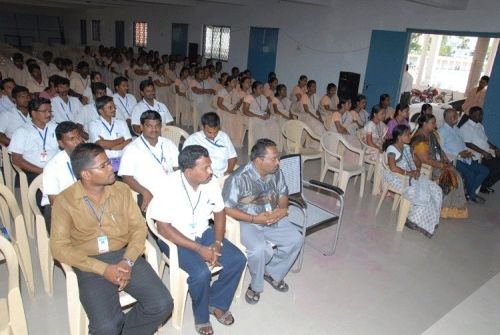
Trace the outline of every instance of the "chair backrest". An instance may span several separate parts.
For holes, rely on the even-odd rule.
[[[288,190],[289,196],[296,195],[300,195],[302,192],[302,169],[301,154],[291,154],[280,157],[280,168],[283,173]]]
[[[340,139],[341,135],[337,133],[328,131],[322,135],[320,142],[322,149],[323,147],[324,153],[325,161],[328,165],[333,166],[342,170],[343,166],[342,148]]]
[[[170,139],[178,148],[183,137],[185,141],[189,136],[189,135],[186,131],[181,128],[174,126],[166,125],[162,127],[161,134],[164,137]]]
[[[13,164],[12,166],[16,172],[19,178],[20,191],[21,195],[21,205],[24,218],[28,235],[32,238],[34,237],[33,226],[32,222],[33,218],[30,208],[28,197],[28,181],[26,173],[19,167]]]
[[[0,235],[0,251],[3,255],[6,261],[8,270],[8,293],[7,297],[8,313],[8,325],[7,329],[11,329],[6,333],[19,334],[28,334],[28,332],[25,314],[19,286],[19,262],[14,247],[7,239]],[[0,324],[0,329],[4,328],[3,325]]]
[[[14,190],[14,178],[14,171],[11,163],[10,156],[8,152],[8,148],[3,144],[1,144],[2,158],[3,169],[5,184],[10,190]]]
[[[300,149],[302,146],[301,141],[303,132],[306,126],[302,121],[296,120],[288,120],[283,124],[282,129],[282,133],[285,138],[287,142],[287,148],[293,153],[299,153]]]
[[[28,197],[30,208],[33,214],[33,215],[37,216],[38,215],[42,216],[42,214],[36,202],[36,194],[39,189],[43,194],[43,174],[40,174],[35,178],[29,186],[28,189]]]
[[[157,227],[155,221],[151,217],[151,204],[146,211],[146,222],[149,229],[153,235],[169,246],[169,255],[168,257],[169,261],[168,263],[171,270],[174,269],[180,268],[179,266],[178,259],[177,250],[176,246],[165,238],[158,232]]]

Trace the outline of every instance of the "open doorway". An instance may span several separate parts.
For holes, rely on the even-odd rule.
[[[412,32],[410,38],[410,44],[408,49],[407,62],[409,66],[409,72],[413,78],[412,95],[409,103],[439,103],[459,101],[463,100],[469,90],[477,86],[481,76],[485,75],[490,76],[499,44],[499,39],[495,38],[445,34],[429,34],[417,32]]]

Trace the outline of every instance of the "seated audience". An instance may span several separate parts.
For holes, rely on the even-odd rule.
[[[215,93],[212,87],[213,87],[206,78],[204,69],[200,67],[196,69],[195,77],[190,83],[190,97],[195,104],[199,114],[200,115],[213,110],[210,103],[212,98]],[[195,129],[196,132],[198,129]]]
[[[30,74],[28,78],[27,79],[26,86],[31,93],[38,95],[44,91],[47,88],[48,84],[46,78],[44,78],[40,68],[37,64],[33,64],[28,67],[29,74]]]
[[[40,67],[42,72],[42,76],[45,78],[49,78],[54,75],[58,73],[59,71],[55,64],[52,62],[53,58],[53,53],[50,51],[45,50],[42,54],[42,60],[39,64]]]
[[[468,210],[465,195],[464,184],[462,178],[453,166],[442,149],[437,136],[435,132],[436,128],[436,118],[432,115],[425,115],[420,117],[419,122],[419,128],[412,139],[411,144],[417,168],[421,168],[424,163],[432,168],[431,176],[431,180],[438,182],[443,191],[443,200],[441,214],[442,218],[468,218]]]
[[[387,94],[381,94],[380,97],[379,103],[380,109],[384,111],[384,118],[385,116],[384,122],[386,122],[394,117],[394,114],[395,110],[390,106],[391,102],[390,96]]]
[[[95,101],[96,99],[106,95],[106,85],[100,82],[96,82],[91,84],[93,96],[93,103],[83,106],[82,112],[78,115],[75,122],[81,125],[88,134],[90,123],[94,121],[99,119],[99,114],[96,108]]]
[[[481,192],[486,194],[494,192],[493,187],[500,178],[500,149],[494,144],[490,142],[482,124],[483,118],[483,108],[475,106],[470,108],[469,113],[469,118],[465,124],[460,128],[460,132],[464,140],[467,147],[473,151],[473,159],[477,160],[481,159],[481,164],[485,166],[489,169],[489,173],[485,180],[482,182]]]
[[[350,135],[356,134],[356,132],[360,126],[357,112],[351,110],[352,105],[350,99],[341,98],[337,106],[338,108],[332,115],[332,126],[330,130],[345,135],[352,134]]]
[[[370,114],[365,110],[366,106],[366,98],[363,94],[358,94],[355,100],[353,107],[355,108],[352,110],[358,113],[359,124],[362,129],[365,125],[366,125],[370,118]]]
[[[21,53],[15,52],[12,57],[12,61],[7,69],[6,77],[14,80],[17,85],[26,86],[28,77],[29,77],[29,73],[27,67],[24,63],[24,58]]]
[[[228,135],[220,130],[220,119],[218,115],[212,111],[201,116],[202,130],[199,131],[189,136],[184,143],[184,148],[190,145],[200,145],[208,150],[211,160],[213,173],[215,177],[219,178],[232,173],[237,162],[237,154],[233,145]]]
[[[325,122],[325,127],[330,130],[332,118],[331,117],[334,112],[338,110],[339,99],[337,95],[337,88],[335,84],[329,83],[326,89],[326,94],[321,98],[319,108],[322,118]]]
[[[379,154],[383,151],[383,144],[388,137],[387,130],[387,126],[384,122],[385,116],[385,111],[379,107],[381,105],[374,105],[371,110],[370,121],[364,125],[364,133],[365,141],[367,146],[366,151],[366,155],[370,160],[374,161],[378,161]]]
[[[307,83],[307,93],[301,95],[301,98],[299,102],[299,119],[308,125],[316,135],[321,136],[326,132],[325,125],[320,113],[318,111],[320,100],[319,96],[316,93],[316,82],[313,80],[309,80]],[[319,144],[317,141],[313,141],[312,146],[319,148]]]
[[[82,95],[89,86],[91,82],[89,76],[89,63],[82,61],[77,64],[77,72],[71,77],[70,82],[70,88],[78,94]]]
[[[68,79],[64,78],[58,78],[55,84],[55,88],[58,95],[51,99],[52,108],[53,114],[53,122],[58,123],[65,121],[69,121],[76,122],[77,116],[81,113],[83,106],[79,100],[75,97],[68,95],[70,83]]]
[[[184,148],[178,156],[180,170],[166,176],[168,188],[163,188],[160,194],[154,198],[151,204],[151,217],[156,220],[158,231],[161,235],[176,245],[178,250],[179,265],[188,275],[189,292],[191,296],[196,330],[199,334],[210,335],[214,333],[209,318],[211,314],[222,324],[228,326],[234,324],[234,318],[230,311],[232,301],[246,263],[246,259],[240,250],[224,238],[226,218],[224,203],[219,185],[212,175],[211,162],[208,151],[199,145],[191,145]],[[218,266],[222,266],[216,281],[211,284],[212,277],[211,269]],[[214,219],[213,228],[209,226],[209,220],[212,214]]]
[[[93,96],[91,88],[91,84],[94,83],[103,83],[102,75],[100,72],[96,71],[91,71],[90,74],[90,85],[88,85],[84,91],[83,96],[88,100],[87,104],[94,104],[95,102],[93,98]],[[106,88],[106,95],[109,96],[113,96],[113,92],[107,86]]]
[[[230,175],[224,184],[223,195],[227,214],[240,222],[241,242],[245,246],[251,278],[251,282],[245,295],[246,301],[250,304],[256,304],[260,299],[260,295],[264,289],[264,280],[270,283],[272,287],[280,292],[287,292],[289,288],[284,279],[294,262],[304,243],[302,236],[287,218],[288,214],[288,191],[283,174],[279,168],[279,154],[275,143],[267,139],[259,139],[256,144],[252,147],[250,161]],[[273,250],[272,244],[277,246],[277,250]]]
[[[29,114],[29,108],[28,108],[31,97],[27,88],[22,86],[16,86],[12,91],[12,97],[15,103],[15,107],[8,111],[0,112],[0,142],[6,146],[8,146],[15,131],[19,128],[27,124],[31,124],[31,120]]]
[[[411,137],[410,128],[406,125],[401,124],[396,126],[393,130],[391,138],[384,144],[389,170],[384,170],[384,180],[391,186],[397,189],[404,191],[403,196],[411,202],[411,206],[406,223],[407,228],[419,230],[428,238],[432,237],[439,222],[442,200],[442,190],[438,185],[425,177],[420,175],[420,170],[416,166],[412,156],[411,150],[409,145]]]
[[[12,97],[12,91],[16,85],[15,81],[11,78],[6,78],[0,81],[0,89],[1,93],[0,102],[0,113],[4,111],[8,111],[12,110],[15,106],[15,104]]]
[[[391,138],[392,134],[392,132],[396,126],[400,125],[404,125],[409,126],[408,118],[409,116],[409,106],[406,104],[398,104],[396,107],[393,117],[387,124],[388,129],[387,132],[389,138]]]
[[[179,78],[175,79],[174,87],[176,96],[176,107],[179,111],[180,117],[181,118],[180,123],[183,126],[192,126],[191,104],[187,97],[188,92],[189,88],[189,70],[187,67],[183,67],[180,71],[180,75]],[[177,123],[180,122],[176,119]]]
[[[433,115],[433,110],[432,105],[428,103],[423,103],[425,104],[422,104],[420,113],[413,114],[411,117],[410,122],[417,123],[418,123],[418,119],[423,115],[427,114],[428,115]]]
[[[58,75],[53,75],[48,78],[48,85],[41,93],[40,91],[39,97],[44,98],[50,100],[55,97],[57,96],[56,88],[55,87],[57,81],[58,83],[59,78],[63,78]]]
[[[140,211],[127,185],[116,181],[109,160],[103,148],[93,143],[86,143],[78,145],[71,155],[71,166],[78,181],[58,195],[53,207],[52,224],[50,239],[50,246],[54,259],[73,267],[78,281],[80,301],[89,320],[89,333],[96,335],[123,334],[153,334],[161,324],[167,320],[173,309],[173,301],[168,291],[156,273],[141,255],[144,251],[144,247],[148,232]],[[138,300],[127,313],[123,313],[119,300],[119,293],[123,290]]]
[[[122,76],[119,76],[114,79],[114,87],[116,93],[112,96],[117,110],[117,118],[119,118],[126,121],[129,127],[131,127],[131,121],[132,113],[133,109],[137,103],[136,98],[132,94],[128,93],[129,87],[128,79]]]
[[[306,94],[307,93],[307,89],[308,77],[302,74],[299,78],[297,85],[294,86],[290,95],[290,100],[294,103],[300,103],[302,96]]]

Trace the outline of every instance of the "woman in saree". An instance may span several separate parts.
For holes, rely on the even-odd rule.
[[[409,112],[409,106],[406,104],[398,104],[395,111],[394,116],[387,124],[388,128],[388,137],[392,137],[392,132],[396,126],[400,125],[404,125],[409,126],[408,118]]]
[[[230,76],[224,81],[224,87],[220,89],[216,95],[217,101],[217,112],[221,120],[221,129],[228,134],[233,144],[237,148],[241,148],[243,140],[245,126],[243,117],[239,109],[241,104],[239,92],[237,89],[238,83],[238,79]]]
[[[364,138],[367,145],[366,152],[366,157],[372,161],[377,162],[379,155],[382,151],[384,143],[387,137],[387,127],[384,122],[385,118],[385,110],[380,107],[380,105],[374,105],[371,110],[370,121],[364,125]]]
[[[436,118],[432,115],[427,114],[421,116],[418,121],[419,128],[413,137],[411,143],[412,148],[415,159],[416,166],[421,167],[423,163],[432,167],[431,180],[438,182],[443,190],[443,202],[441,212],[441,218],[468,218],[468,213],[463,180],[458,172],[449,161],[441,147],[436,129]],[[449,178],[442,178],[447,175]]]
[[[392,138],[384,143],[388,169],[384,170],[384,181],[394,188],[402,191],[402,196],[411,202],[411,206],[406,223],[407,228],[419,231],[429,238],[432,237],[439,222],[442,200],[442,190],[437,184],[420,175],[420,169],[417,168],[413,158],[409,144],[411,136],[410,128],[406,125],[397,125],[393,130],[391,134]]]
[[[191,104],[187,97],[187,93],[189,89],[189,83],[188,78],[189,74],[189,70],[187,67],[183,67],[180,72],[180,77],[175,80],[174,85],[175,93],[178,97],[175,101],[179,104],[175,106],[180,110],[181,124],[183,126],[192,126],[192,117]]]

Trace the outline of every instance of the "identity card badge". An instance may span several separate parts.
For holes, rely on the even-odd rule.
[[[107,236],[103,235],[102,235],[97,238],[98,248],[99,253],[104,253],[109,252],[109,247],[108,240]]]

